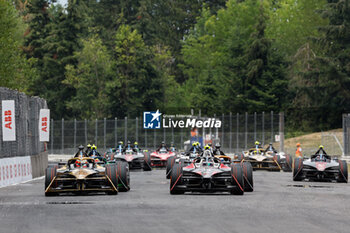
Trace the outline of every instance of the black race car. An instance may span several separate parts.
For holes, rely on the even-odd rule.
[[[348,183],[348,167],[346,161],[342,160],[339,160],[335,157],[332,158],[331,156],[326,154],[324,150],[321,148],[323,150],[317,152],[309,158],[297,158],[294,160],[293,179],[295,181],[309,180],[310,181],[334,181],[344,183]]]
[[[188,166],[182,166],[181,163],[175,163],[171,171],[170,194],[182,194],[186,192],[229,192],[235,195],[243,195],[245,191],[253,191],[252,166],[248,163],[243,164],[237,163],[232,163],[228,166],[221,162],[219,158],[214,157],[209,151],[204,151],[203,155],[197,158]],[[245,179],[244,173],[247,173],[248,180]]]

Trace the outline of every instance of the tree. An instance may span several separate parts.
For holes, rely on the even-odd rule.
[[[113,75],[112,70],[113,62],[107,51],[107,47],[102,44],[101,38],[100,40],[96,34],[87,39],[82,41],[83,47],[81,51],[75,52],[75,57],[78,61],[78,65],[76,67],[69,64],[66,67],[66,78],[63,82],[76,90],[76,95],[67,102],[67,107],[72,110],[73,114],[88,119],[93,119],[107,117],[108,110],[107,93],[107,83],[112,79]]]
[[[349,111],[350,91],[350,6],[348,0],[329,0],[327,5],[322,14],[329,19],[329,24],[320,28],[320,36],[315,38],[315,42],[325,50],[317,53],[311,50],[310,47],[305,46],[300,49],[297,57],[295,63],[297,67],[292,80],[294,85],[291,88],[295,95],[293,103],[293,107],[299,109],[295,113],[295,118],[298,119],[304,118],[305,125],[301,126],[307,129],[315,129],[319,130],[328,128],[341,127],[341,114]]]
[[[111,114],[121,117],[126,115],[133,116],[137,116],[141,114],[144,109],[156,109],[157,100],[162,100],[162,81],[159,73],[152,63],[154,57],[150,48],[146,46],[140,34],[134,29],[127,25],[121,25],[116,34],[114,56],[116,63],[115,69],[116,77],[108,84],[109,88],[108,96],[109,96]]]
[[[26,59],[21,50],[21,46],[23,42],[23,36],[25,29],[25,25],[11,2],[6,0],[0,0],[0,23],[1,27],[0,40],[0,85],[26,92],[28,92],[28,86],[31,79],[37,76],[37,72],[33,67],[34,59]]]

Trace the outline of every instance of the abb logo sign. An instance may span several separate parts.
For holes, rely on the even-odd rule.
[[[16,141],[16,133],[15,114],[15,101],[13,100],[3,100],[2,103],[2,127],[3,137],[3,141]]]
[[[50,110],[48,109],[41,109],[40,112],[39,133],[39,140],[42,142],[47,142],[49,141],[49,137],[50,119]]]
[[[9,129],[12,129],[12,125],[11,127],[12,121],[12,114],[11,110],[7,110],[9,111],[5,111],[4,114],[5,127]]]

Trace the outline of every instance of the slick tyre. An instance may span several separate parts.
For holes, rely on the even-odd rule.
[[[117,190],[109,191],[106,193],[110,195],[114,195],[118,194],[118,176],[117,169],[115,164],[107,164],[106,167],[106,175],[109,179],[110,181]],[[111,185],[108,180],[108,185],[113,189],[112,185]]]
[[[184,191],[177,188],[177,186],[182,184],[182,166],[179,164],[174,164],[173,168],[172,169],[170,180],[170,194],[174,195],[179,194],[184,194]]]
[[[339,161],[339,175],[338,182],[341,183],[348,183],[348,169],[347,162],[343,160],[339,160],[338,163]]]
[[[45,171],[45,190],[47,189],[56,175],[57,174],[57,170],[58,166],[56,165],[52,165],[48,167],[47,167]],[[45,192],[45,196],[53,196],[57,195],[57,193],[51,192]],[[54,182],[51,187],[53,187],[54,189],[55,185]]]
[[[302,158],[296,158],[293,163],[294,164],[293,173],[293,181],[301,181],[302,179],[303,160]]]
[[[277,166],[276,169],[270,170],[273,171],[280,171],[280,167],[282,169],[281,165],[282,167],[281,159],[279,155],[274,155],[273,157],[273,161],[274,160],[276,164],[274,164],[274,167]]]
[[[150,171],[152,170],[151,163],[151,158],[149,153],[144,153],[144,159],[143,170],[146,171]]]
[[[241,164],[233,164],[235,163],[231,164],[231,173],[232,185],[235,187],[231,190],[231,194],[236,195],[243,195],[244,193],[244,181],[243,170]]]
[[[293,163],[293,159],[292,156],[288,155],[285,155],[285,159],[284,172],[292,172]]]
[[[118,177],[119,178],[118,183],[118,191],[122,192],[126,192],[130,190],[130,179],[129,166],[127,162],[121,161],[116,164]]]
[[[244,179],[244,191],[247,192],[253,192],[254,188],[253,181],[253,169],[251,164],[249,163],[251,162],[243,162],[242,164]]]
[[[170,179],[172,168],[175,162],[175,158],[176,160],[175,156],[172,156],[167,159],[166,172],[166,178],[169,179]]]

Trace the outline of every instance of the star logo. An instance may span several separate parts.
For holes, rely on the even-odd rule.
[[[161,127],[161,117],[162,113],[159,112],[159,110],[155,111],[149,112],[144,112],[143,117],[144,129],[160,129]]]

